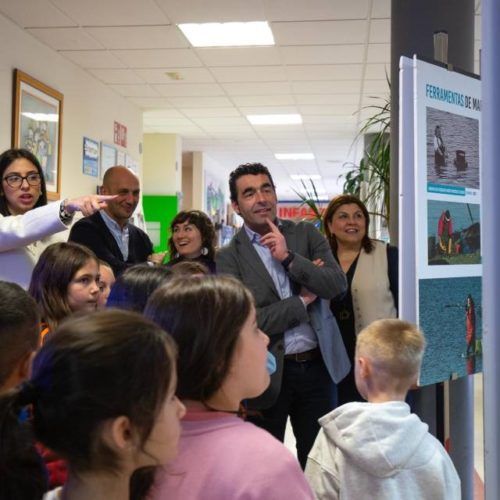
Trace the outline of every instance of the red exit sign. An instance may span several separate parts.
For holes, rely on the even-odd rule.
[[[115,121],[114,124],[114,143],[118,145],[126,148],[127,146],[127,128],[126,126]]]

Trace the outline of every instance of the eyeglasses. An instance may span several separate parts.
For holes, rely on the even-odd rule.
[[[36,173],[31,173],[26,176],[22,176],[17,174],[13,174],[6,176],[3,180],[11,187],[16,189],[21,188],[23,181],[26,180],[29,186],[35,187],[41,185],[41,178],[40,174]]]

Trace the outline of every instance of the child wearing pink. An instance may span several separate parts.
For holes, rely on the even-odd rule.
[[[177,459],[158,474],[156,484],[151,495],[153,499],[186,500],[219,500],[232,499],[258,500],[269,498],[276,500],[305,500],[314,498],[296,458],[277,440],[270,434],[232,414],[193,409],[189,409],[182,422],[182,431]]]

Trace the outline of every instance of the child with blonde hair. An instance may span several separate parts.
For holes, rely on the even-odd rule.
[[[412,413],[405,401],[408,390],[417,383],[425,347],[425,338],[415,325],[396,319],[384,319],[373,322],[357,336],[355,356],[355,381],[358,390],[367,403],[355,402],[341,406],[320,419],[321,430],[309,455],[306,470],[306,475],[318,499],[358,499],[365,498],[389,500],[393,499],[418,500],[424,499],[443,500],[461,499],[460,481],[452,462],[440,442],[428,432],[428,426]]]

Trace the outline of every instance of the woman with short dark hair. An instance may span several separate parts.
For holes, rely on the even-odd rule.
[[[170,226],[171,232],[171,236],[168,242],[169,246],[170,258],[168,265],[169,267],[184,261],[194,261],[202,264],[209,269],[210,273],[215,274],[215,230],[212,222],[208,216],[203,212],[196,210],[180,211],[172,221]]]

